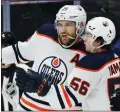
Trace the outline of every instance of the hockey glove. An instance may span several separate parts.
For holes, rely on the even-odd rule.
[[[115,111],[120,111],[120,88],[119,88],[117,89],[116,89],[114,94],[111,96],[110,101],[110,105],[112,105],[112,110]]]
[[[1,70],[1,74],[6,77],[9,78],[7,77],[12,77],[14,74],[15,66],[16,68],[15,64],[11,64],[10,66],[6,67],[2,67]],[[3,65],[2,64],[2,66],[3,66]]]
[[[51,85],[48,80],[45,80],[47,79],[42,76],[44,75],[37,73],[39,72],[34,72],[34,71],[29,69],[27,74],[31,77],[27,80],[24,90],[24,92],[35,92],[40,96],[45,96],[48,92],[51,86]]]
[[[16,79],[16,84],[19,88],[19,89],[23,91],[25,86],[26,82],[29,78],[30,77],[23,68],[16,67],[15,71],[16,73],[16,77],[15,81]]]
[[[51,86],[50,85],[48,81],[44,78],[43,78],[42,74],[37,73],[39,72],[35,72],[32,70],[28,69],[27,73],[24,69],[17,67],[16,72],[16,77],[17,75],[16,82],[16,83],[19,88],[20,89],[24,91],[25,92],[35,92],[40,96],[45,96],[48,92]]]

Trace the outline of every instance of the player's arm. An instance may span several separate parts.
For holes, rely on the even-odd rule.
[[[24,42],[20,42],[20,41],[15,44],[10,45],[7,47],[2,49],[2,63],[6,64],[17,63],[26,63],[30,61],[34,61],[34,58],[36,54],[37,51],[37,53],[40,52],[39,49],[44,43],[42,42],[46,39],[45,38],[41,38],[41,35],[39,34],[46,34],[47,36],[48,31],[49,33],[52,26],[50,25],[45,24],[41,26],[40,25],[40,29],[39,27],[32,36],[28,40]],[[42,37],[44,37],[43,35]]]
[[[2,32],[1,37],[1,42],[2,40],[1,47],[4,48],[11,45],[18,43],[17,42],[16,38],[12,32]],[[1,65],[2,71],[3,72],[7,72],[8,69],[12,68],[14,64],[6,64],[8,65],[3,64]]]
[[[2,63],[5,64],[20,63],[26,63],[33,60],[34,58],[35,50],[38,43],[39,39],[36,34],[37,33],[34,33],[29,41],[21,42],[12,43],[10,44],[6,47],[2,48]],[[12,39],[13,35],[9,32],[9,33],[11,36]],[[6,37],[9,35],[6,35],[5,39],[8,38],[10,37]],[[2,36],[5,36],[5,33],[3,33]]]

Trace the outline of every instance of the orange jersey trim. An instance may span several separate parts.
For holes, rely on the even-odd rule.
[[[60,85],[64,95],[67,103],[69,107],[72,107],[72,104],[68,95],[66,91],[65,90],[63,85]]]
[[[71,50],[81,53],[85,55],[87,55],[87,53],[83,51],[74,49],[71,49]]]
[[[38,31],[36,31],[36,34],[39,36],[43,36],[48,38],[58,44],[60,43],[57,42],[51,37],[47,35],[38,33]]]
[[[75,66],[75,68],[81,69],[87,71],[94,72],[98,72],[99,71],[109,64],[114,62],[118,60],[120,60],[120,58],[117,58],[108,62],[98,69],[96,70],[92,70],[87,68]]]
[[[19,60],[19,64],[26,64],[24,62],[20,61]]]
[[[47,109],[39,107],[36,105],[26,100],[22,97],[21,99],[22,101],[23,102],[27,105],[40,111],[48,111],[50,109]]]

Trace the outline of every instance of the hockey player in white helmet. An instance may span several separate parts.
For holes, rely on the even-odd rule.
[[[31,71],[30,71],[25,75],[31,77],[24,86],[24,91],[27,91],[32,94],[36,94],[34,92],[38,93],[38,97],[43,96],[47,99],[48,98],[50,102],[49,103],[53,109],[57,110],[59,109],[70,108],[76,105],[81,102],[82,102],[82,106],[83,110],[103,110],[111,110],[112,108],[110,104],[110,99],[112,95],[113,98],[114,91],[118,88],[120,87],[120,50],[116,49],[114,52],[110,49],[110,45],[114,39],[116,35],[116,30],[114,24],[110,19],[103,17],[96,17],[88,21],[86,28],[85,34],[83,37],[84,43],[87,51],[91,53],[81,59],[76,65],[72,71],[68,78],[68,87],[64,84],[51,85],[49,84],[50,82],[44,78],[43,79],[37,76],[38,73]],[[25,103],[24,100],[28,101],[26,97],[25,99],[21,99],[21,102]],[[29,76],[32,74],[36,74],[36,77]],[[30,87],[34,87],[36,89],[29,89]],[[42,79],[38,81],[37,79]]]
[[[89,21],[88,22],[86,26],[86,32],[85,30],[86,34],[85,32],[86,35],[84,37],[86,38],[83,38],[85,44],[87,39],[88,41],[89,39],[89,45],[87,44],[86,50],[90,52],[96,52],[97,49],[98,51],[98,49],[103,47],[104,49],[109,48],[111,48],[107,46],[110,46],[111,43],[115,37],[116,33],[115,27],[112,21],[108,19],[103,17],[98,17],[100,18],[94,18]],[[87,37],[91,37],[90,39]],[[97,45],[100,44],[99,46]]]
[[[16,78],[16,82],[19,88],[22,90],[24,89],[24,86],[21,86],[20,82],[24,83],[25,84],[26,83],[28,79],[27,79],[26,75],[22,75],[26,72],[22,69],[27,69],[28,67],[23,64],[30,61],[34,61],[32,68],[29,68],[36,72],[37,72],[41,75],[42,74],[45,78],[46,76],[51,83],[52,84],[60,84],[62,83],[67,84],[67,79],[73,68],[77,63],[82,58],[87,55],[83,42],[81,41],[81,37],[83,33],[85,27],[86,19],[86,13],[84,9],[80,6],[76,5],[64,5],[58,12],[56,16],[55,22],[55,26],[54,24],[45,24],[38,28],[35,32],[31,37],[30,39],[25,42],[17,42],[17,43],[2,49],[2,63],[7,65],[8,64],[15,63],[17,64],[22,63],[22,65],[16,65],[22,68],[18,68],[17,70],[17,76],[19,76],[18,74],[22,74],[17,80]],[[30,93],[24,92],[22,96],[22,99],[26,99],[23,101],[29,100],[28,102],[34,105],[26,105],[25,102],[21,102],[24,100],[20,100],[20,105],[22,109],[27,110],[38,110],[36,111],[42,110],[42,108],[51,108],[49,104],[49,99],[46,100],[47,103],[44,103],[45,98],[43,97],[39,97],[38,95],[34,95]],[[80,109],[81,107],[81,103],[78,108]],[[37,108],[37,107],[41,107],[41,108]],[[38,100],[33,100],[36,99]]]
[[[83,33],[84,32],[84,28],[86,23],[86,13],[84,9],[81,6],[77,5],[79,6],[74,5],[76,6],[70,5],[66,5],[60,9],[56,15],[55,25],[58,33],[58,40],[61,46],[65,48],[68,48],[74,45],[79,39]],[[71,29],[70,30],[70,26],[76,26],[74,27]],[[65,28],[68,28],[66,31]]]

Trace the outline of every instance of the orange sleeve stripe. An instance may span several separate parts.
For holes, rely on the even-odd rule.
[[[24,62],[20,61],[19,60],[19,64],[26,64]]]
[[[26,100],[22,97],[21,99],[22,101],[23,102],[27,105],[40,111],[48,111],[50,109],[47,109],[39,107],[36,105]]]
[[[81,50],[71,49],[72,50],[78,52],[82,54],[87,55],[87,53]]]
[[[36,31],[36,33],[38,36],[42,36],[48,38],[58,44],[60,44],[56,41],[51,37],[47,35],[38,33],[38,31]]]
[[[92,70],[90,69],[77,66],[74,67],[80,69],[87,71],[94,72],[98,72],[99,71],[109,64],[110,64],[118,60],[120,60],[120,58],[117,58],[108,62],[98,69],[96,70]]]
[[[69,107],[72,107],[72,104],[66,91],[65,90],[63,85],[60,85],[64,95],[67,103]]]

